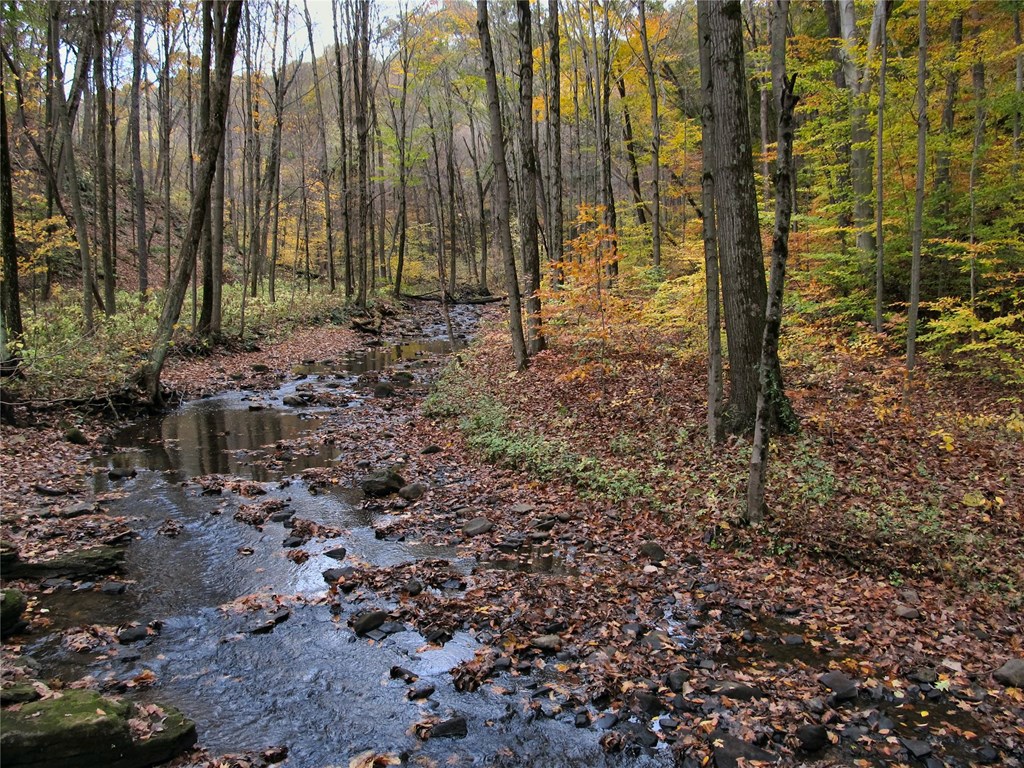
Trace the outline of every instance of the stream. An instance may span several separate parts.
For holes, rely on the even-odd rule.
[[[108,501],[110,514],[126,516],[139,535],[128,547],[122,594],[66,585],[40,597],[40,607],[53,618],[52,631],[26,648],[47,676],[70,681],[89,675],[139,701],[171,703],[196,722],[200,744],[214,754],[287,746],[286,765],[307,768],[345,764],[365,750],[399,755],[411,765],[648,766],[673,764],[668,750],[606,757],[596,728],[575,729],[571,711],[550,719],[536,716],[529,706],[536,681],[506,677],[473,693],[456,693],[449,671],[474,656],[478,644],[464,631],[437,648],[408,627],[392,626],[374,640],[357,636],[347,624],[348,615],[333,615],[322,571],[355,561],[381,567],[427,558],[442,558],[468,575],[475,563],[460,558],[455,548],[376,539],[373,528],[383,517],[363,508],[361,491],[351,487],[312,488],[296,476],[306,469],[332,466],[340,449],[330,445],[295,452],[278,446],[315,433],[338,407],[358,424],[362,405],[371,396],[360,376],[406,370],[420,385],[434,377],[450,346],[435,337],[375,348],[299,368],[271,392],[231,392],[189,402],[161,418],[146,419],[117,433],[111,453],[97,460],[93,490]],[[265,494],[239,503],[281,499],[293,515],[341,530],[339,537],[302,544],[309,560],[293,563],[281,542],[290,535],[283,522],[268,522],[260,529],[232,519],[236,497],[203,492],[193,478],[212,475],[258,484]],[[61,642],[61,630],[88,625],[124,626],[133,623],[157,629],[141,641],[77,653]],[[466,737],[419,739],[412,726],[427,718],[443,719],[465,717]],[[408,701],[405,683],[390,676],[392,667],[401,665],[437,690],[426,700]],[[285,406],[286,397],[321,393],[342,405]],[[259,595],[269,610],[234,610],[246,595]],[[324,553],[340,547],[348,551],[343,564]],[[135,470],[135,477],[111,479],[110,470]],[[367,443],[380,438],[371,419],[367,425]],[[289,596],[279,614],[273,596]],[[152,686],[131,684],[155,676]]]

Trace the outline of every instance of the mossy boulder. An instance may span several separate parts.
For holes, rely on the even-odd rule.
[[[144,739],[134,739],[128,722],[134,711],[133,704],[111,700],[93,691],[69,690],[59,697],[27,703],[16,710],[6,709],[3,714],[4,726],[0,741],[5,768],[144,768],[170,759],[196,743],[195,725],[176,710],[167,708],[160,728]]]
[[[0,637],[5,637],[13,632],[20,622],[21,616],[27,605],[27,599],[21,591],[16,589],[3,589],[0,593]]]
[[[28,562],[20,560],[11,564],[4,574],[6,578],[52,578],[61,576],[71,579],[84,579],[119,571],[123,566],[125,555],[124,547],[106,545],[67,552],[49,560],[37,562]]]

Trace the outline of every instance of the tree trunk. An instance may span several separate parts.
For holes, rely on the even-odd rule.
[[[171,201],[170,155],[171,112],[170,91],[170,59],[171,53],[170,30],[170,0],[163,0],[163,57],[159,93],[159,155],[162,159],[163,190],[165,270],[168,286],[171,281]]]
[[[775,221],[771,265],[771,273],[759,369],[759,386],[751,460],[748,478],[747,506],[744,518],[754,524],[762,522],[764,515],[765,482],[768,463],[773,393],[781,390],[782,381],[774,378],[777,365],[790,225],[792,214],[792,187],[790,181],[793,169],[794,111],[798,99],[793,92],[795,76],[787,81],[785,55],[785,42],[789,0],[774,0],[775,24],[772,33],[772,69],[773,93],[779,96],[778,119],[778,152],[775,182],[776,189]]]
[[[334,259],[333,230],[331,218],[330,169],[328,160],[325,116],[316,56],[313,52],[311,59],[318,119],[317,123],[319,131],[319,175],[323,190],[325,229],[327,248],[327,266],[330,292],[335,292],[336,282]],[[312,20],[309,13],[308,2],[304,0],[305,19],[309,42],[310,50],[315,52],[315,46]]]
[[[1015,169],[1019,169],[1018,160],[1022,145],[1022,93],[1024,93],[1024,51],[1024,38],[1022,38],[1022,29],[1020,9],[1019,5],[1014,5],[1014,42],[1018,52],[1015,58],[1015,88],[1016,106],[1014,110],[1013,127],[1013,144],[1015,155]]]
[[[367,239],[370,227],[369,182],[368,176],[369,154],[369,122],[368,117],[369,81],[368,65],[369,53],[369,0],[355,0],[354,39],[350,44],[353,69],[352,73],[355,102],[355,117],[357,140],[357,184],[358,228],[357,250],[358,276],[357,305],[361,307],[366,307],[368,284],[368,247],[373,243]]]
[[[953,139],[956,100],[960,75],[958,57],[962,40],[963,24],[963,14],[958,14],[951,20],[950,35],[950,54],[946,76],[945,95],[940,123],[942,136],[942,141],[935,153],[935,167],[934,188],[940,195],[940,206],[944,214],[949,215],[950,201],[951,146]]]
[[[344,268],[345,292],[346,299],[351,298],[354,291],[351,232],[351,218],[349,198],[348,165],[348,142],[346,124],[345,95],[345,80],[343,74],[341,54],[342,47],[338,24],[338,3],[332,2],[332,23],[333,27],[335,60],[338,83],[338,124],[340,139],[339,158],[341,193],[342,201],[341,210],[343,230]],[[405,29],[409,22],[405,21]]]
[[[920,292],[920,282],[926,154],[928,120],[927,113],[927,0],[919,0],[918,10],[919,18],[919,43],[917,73],[917,173],[915,193],[915,205],[912,242],[912,252],[906,357],[907,374],[904,395],[904,403],[909,404],[913,387],[913,378],[916,362],[916,341]]]
[[[639,225],[644,228],[647,223],[646,207],[643,197],[637,160],[637,148],[633,130],[631,115],[626,100],[627,94],[624,76],[618,75],[616,79],[617,88],[623,111],[623,140],[629,165],[629,173],[630,189],[632,193],[635,214]]]
[[[708,387],[707,418],[708,440],[711,446],[719,445],[724,435],[722,421],[723,385],[719,283],[719,264],[715,196],[716,161],[711,138],[715,133],[715,114],[712,106],[714,85],[711,75],[711,45],[708,26],[709,3],[697,3],[700,72],[703,103],[701,112],[702,126],[702,223],[706,278],[707,325],[709,351],[708,360]]]
[[[217,181],[215,176],[214,191],[211,196],[211,204],[204,221],[200,250],[198,257],[202,263],[202,303],[200,315],[196,327],[197,333],[209,340],[212,336],[212,324],[214,288],[213,230],[214,208],[212,198],[216,195]],[[201,133],[209,121],[210,107],[210,75],[212,55],[212,9],[210,3],[202,2],[202,34],[201,53],[199,131]],[[193,169],[192,175],[193,195],[195,187],[195,174]],[[194,148],[190,137],[190,153],[194,154]],[[218,164],[218,173],[222,174]]]
[[[520,143],[522,155],[522,201],[520,213],[520,232],[526,299],[528,351],[534,355],[545,347],[541,319],[541,301],[539,293],[541,284],[537,208],[537,161],[533,135],[533,65],[532,14],[529,0],[517,0],[517,9],[519,52]]]
[[[879,74],[879,96],[877,110],[876,141],[876,159],[875,244],[876,249],[875,270],[875,316],[874,320],[876,332],[881,333],[883,329],[884,289],[884,178],[884,124],[888,51],[888,34],[883,25],[880,42],[881,59]]]
[[[977,316],[978,271],[976,246],[977,242],[977,220],[976,203],[978,180],[986,127],[986,106],[985,65],[983,59],[977,58],[972,66],[972,84],[975,109],[975,124],[969,178],[969,204],[970,208],[969,221],[970,263],[970,304],[972,315]],[[972,341],[976,341],[977,333],[972,331]],[[980,34],[980,22],[976,30]]]
[[[197,184],[172,283],[168,288],[155,340],[142,376],[146,392],[153,404],[157,406],[161,402],[160,377],[175,325],[178,319],[202,232],[203,220],[206,215],[217,163],[224,137],[229,100],[232,71],[243,0],[228,0],[223,5],[223,33],[218,36],[219,40],[215,84],[212,94],[210,120],[204,127],[200,143],[202,161],[197,178]]]
[[[661,266],[661,211],[660,188],[660,150],[661,142],[659,108],[658,92],[653,61],[649,45],[646,24],[646,0],[637,0],[642,50],[647,79],[648,94],[651,108],[652,128],[652,157],[651,162],[652,184],[652,232],[653,266],[657,268]]]
[[[269,151],[263,176],[264,187],[261,196],[265,201],[261,224],[261,246],[257,251],[259,258],[253,269],[252,296],[256,297],[257,279],[262,269],[262,263],[266,256],[266,246],[269,238],[273,240],[269,271],[273,275],[277,254],[277,249],[279,213],[281,150],[285,101],[290,86],[295,76],[288,78],[288,59],[290,0],[285,0],[283,14],[279,14],[282,26],[282,50],[279,69],[274,70],[274,120]],[[274,287],[270,280],[270,300],[274,302]]]
[[[505,153],[502,119],[494,57],[489,29],[487,0],[477,0],[477,30],[481,45],[488,100],[492,157],[495,170],[495,213],[506,274],[506,287],[509,298],[509,322],[516,365],[518,370],[525,370],[527,363],[527,352],[523,332],[521,303],[509,221],[510,189]]]
[[[142,163],[140,114],[142,58],[143,54],[143,23],[142,0],[134,0],[134,11],[133,54],[132,59],[133,72],[129,126],[130,133],[133,177],[133,189],[139,290],[141,297],[146,297],[148,290],[148,250],[144,177]]]
[[[20,365],[21,355],[15,344],[23,337],[23,327],[20,303],[19,282],[14,215],[13,188],[13,178],[7,126],[6,98],[0,98],[0,245],[2,249],[2,281],[0,285],[0,322],[3,333],[0,342],[0,376],[12,375]],[[0,59],[0,94],[4,94],[4,62]]]
[[[398,241],[393,294],[396,298],[400,296],[406,252],[407,240],[407,133],[408,126],[407,113],[408,83],[409,69],[413,53],[409,36],[409,20],[407,11],[403,6],[399,13],[400,37],[398,54],[401,67],[401,88],[397,113],[392,99],[388,100],[396,137],[396,148],[398,155],[398,210],[396,222]]]
[[[71,200],[80,257],[80,266],[82,274],[82,301],[84,322],[86,332],[91,332],[94,326],[93,311],[93,272],[87,223],[81,197],[80,186],[73,145],[73,127],[68,104],[64,89],[64,76],[60,62],[58,32],[61,5],[54,0],[50,1],[50,11],[52,18],[50,45],[54,51],[56,82],[55,81],[56,104],[62,132],[65,178]],[[85,51],[79,50],[79,56],[83,56]],[[79,67],[88,65],[79,61]]]
[[[548,0],[548,31],[550,66],[550,78],[548,100],[549,123],[550,131],[549,146],[552,166],[549,198],[552,212],[549,224],[549,257],[556,262],[561,262],[563,258],[563,231],[564,227],[561,136],[561,68],[559,22],[559,0]],[[482,285],[484,280],[482,273]]]
[[[740,0],[727,0],[711,5],[707,12],[711,75],[711,99],[716,129],[709,149],[716,154],[714,185],[717,229],[725,323],[728,342],[730,397],[727,409],[728,428],[744,433],[752,428],[757,404],[758,372],[766,302],[766,290],[754,179],[745,85]]]
[[[107,104],[106,74],[104,70],[104,51],[106,43],[106,25],[107,5],[93,0],[91,4],[93,29],[96,51],[93,62],[93,76],[96,93],[96,164],[97,168],[96,215],[99,220],[99,246],[103,271],[104,297],[104,307],[107,315],[115,314],[115,288],[114,263],[111,233],[111,211],[109,206],[110,194],[107,129],[109,120],[109,112]]]

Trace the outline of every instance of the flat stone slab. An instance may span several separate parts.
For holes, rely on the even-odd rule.
[[[68,552],[46,561],[32,562],[17,560],[5,568],[5,578],[43,579],[63,576],[73,580],[93,577],[118,571],[122,568],[125,557],[124,547],[108,546],[100,546],[91,548]]]
[[[196,743],[195,725],[174,709],[166,708],[161,728],[144,740],[134,740],[128,722],[135,712],[132,704],[112,700],[92,691],[68,689],[60,697],[25,703],[18,711],[5,710],[3,715],[4,726],[0,741],[5,768],[142,768],[170,759]]]

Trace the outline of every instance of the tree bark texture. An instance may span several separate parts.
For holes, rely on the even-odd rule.
[[[203,220],[207,213],[217,162],[223,142],[227,118],[232,72],[243,0],[228,0],[225,4],[224,25],[218,52],[215,84],[211,98],[210,120],[204,127],[200,142],[200,151],[202,158],[188,220],[172,282],[169,287],[160,318],[156,337],[143,373],[144,386],[151,402],[155,405],[161,403],[160,376],[173,333],[182,305],[202,233]]]
[[[726,412],[727,426],[734,431],[747,431],[752,428],[757,405],[758,373],[767,293],[760,235],[745,84],[741,8],[739,0],[708,3],[707,10],[711,100],[715,129],[705,150],[715,154],[714,186],[716,207],[715,213],[725,324],[728,342],[730,394]]]
[[[503,134],[503,127],[494,56],[489,27],[487,0],[477,0],[477,30],[481,45],[487,91],[492,157],[495,175],[495,217],[506,274],[506,288],[509,299],[509,322],[516,368],[523,371],[527,366],[527,352],[523,331],[521,302],[509,220],[511,197]]]

